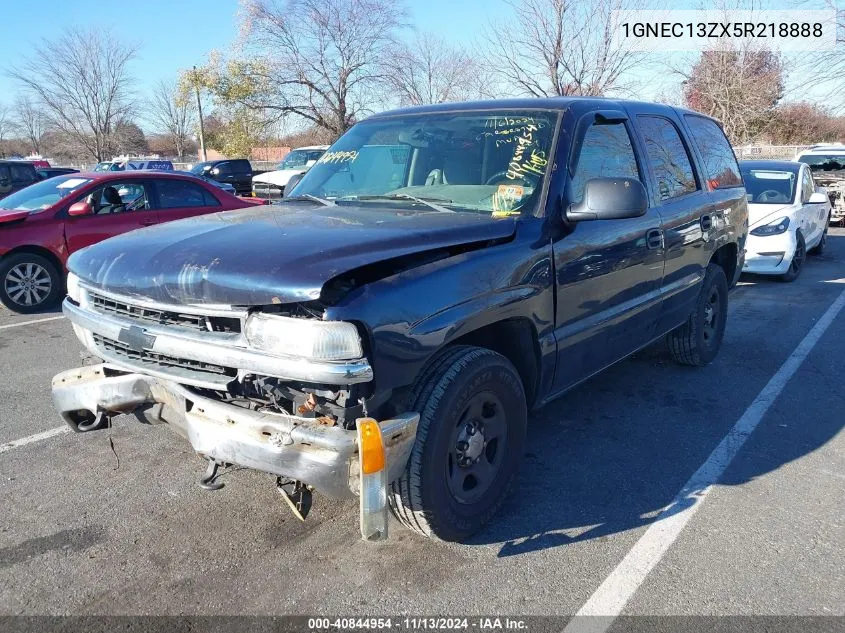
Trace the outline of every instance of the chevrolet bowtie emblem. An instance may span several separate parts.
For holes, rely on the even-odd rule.
[[[146,349],[152,349],[156,338],[155,336],[147,334],[143,328],[136,326],[121,329],[118,340],[128,346],[133,351],[140,352]]]

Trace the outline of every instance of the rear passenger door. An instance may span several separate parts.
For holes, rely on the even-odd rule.
[[[634,218],[577,222],[569,233],[553,244],[557,280],[556,323],[555,333],[558,347],[554,391],[559,392],[647,344],[655,337],[655,326],[660,313],[660,286],[663,274],[664,256],[660,237],[661,221],[657,211],[650,207],[644,216]],[[630,130],[630,122],[625,120],[607,120],[589,112],[579,120],[565,199],[566,204],[578,203],[583,197],[584,185],[590,178],[619,177],[639,179],[648,187],[643,166],[636,153]],[[568,161],[559,157],[557,162],[565,167]],[[578,141],[586,122],[587,127],[582,140]]]
[[[154,190],[154,205],[157,210],[161,223],[220,211],[222,206],[218,199],[202,185],[191,181],[174,178],[158,178],[153,180]]]
[[[710,251],[707,247],[708,234],[712,227],[715,207],[702,183],[702,179],[695,168],[691,150],[685,141],[677,121],[670,117],[667,111],[659,113],[642,113],[637,115],[637,131],[644,150],[651,187],[652,203],[662,219],[665,265],[662,285],[663,305],[657,326],[658,334],[668,331],[684,321],[689,315],[698,296],[699,285],[710,257]]]

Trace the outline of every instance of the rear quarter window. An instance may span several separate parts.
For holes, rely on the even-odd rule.
[[[731,146],[720,126],[712,120],[700,116],[686,115],[685,119],[694,143],[703,157],[704,167],[708,184],[713,189],[736,187],[743,184],[736,158]]]

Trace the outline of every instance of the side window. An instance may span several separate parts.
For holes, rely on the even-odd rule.
[[[245,160],[238,160],[236,161],[232,161],[233,171],[236,173],[241,174],[250,173],[252,170],[249,161]]]
[[[232,163],[229,161],[223,162],[216,165],[216,167],[219,171],[219,175],[229,175],[233,173]]]
[[[802,169],[801,171],[804,175],[801,181],[801,202],[806,203],[817,189],[813,185],[813,180],[810,176],[810,169]]]
[[[113,182],[96,190],[87,198],[91,205],[95,215],[108,215],[118,213],[150,209],[148,192],[142,183],[129,183]]]
[[[639,126],[645,142],[648,159],[656,180],[657,192],[661,200],[676,198],[698,190],[690,157],[677,129],[673,123],[666,118],[651,116],[640,116],[638,120]]]
[[[219,201],[211,194],[198,184],[186,181],[173,179],[164,179],[155,181],[159,199],[160,208],[164,209],[173,208],[185,208],[211,206],[220,206]]]
[[[589,179],[607,177],[620,177],[641,179],[630,137],[623,123],[594,124],[586,132],[579,155],[575,172],[570,185],[570,202],[575,203],[582,201],[585,184]]]
[[[11,177],[9,167],[6,165],[0,165],[0,181],[9,181]]]
[[[685,120],[690,130],[694,142],[702,155],[708,183],[712,189],[727,188],[739,186],[743,184],[736,158],[727,137],[717,123],[712,120],[693,115],[686,115]]]
[[[37,177],[33,168],[29,165],[14,165],[10,165],[11,177],[12,180],[17,183],[31,183],[36,181]]]

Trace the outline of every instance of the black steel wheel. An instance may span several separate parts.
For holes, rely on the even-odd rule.
[[[681,364],[696,366],[708,365],[718,354],[724,334],[727,319],[728,297],[728,286],[723,268],[712,263],[708,265],[695,308],[693,312],[685,323],[667,335],[667,343],[674,360]]]
[[[432,538],[449,541],[462,541],[483,527],[499,509],[505,498],[523,452],[527,423],[527,407],[523,386],[517,371],[506,358],[488,349],[461,346],[446,350],[423,371],[412,391],[409,408],[421,414],[416,441],[404,475],[391,484],[389,497],[391,510],[397,519],[412,530]]]

